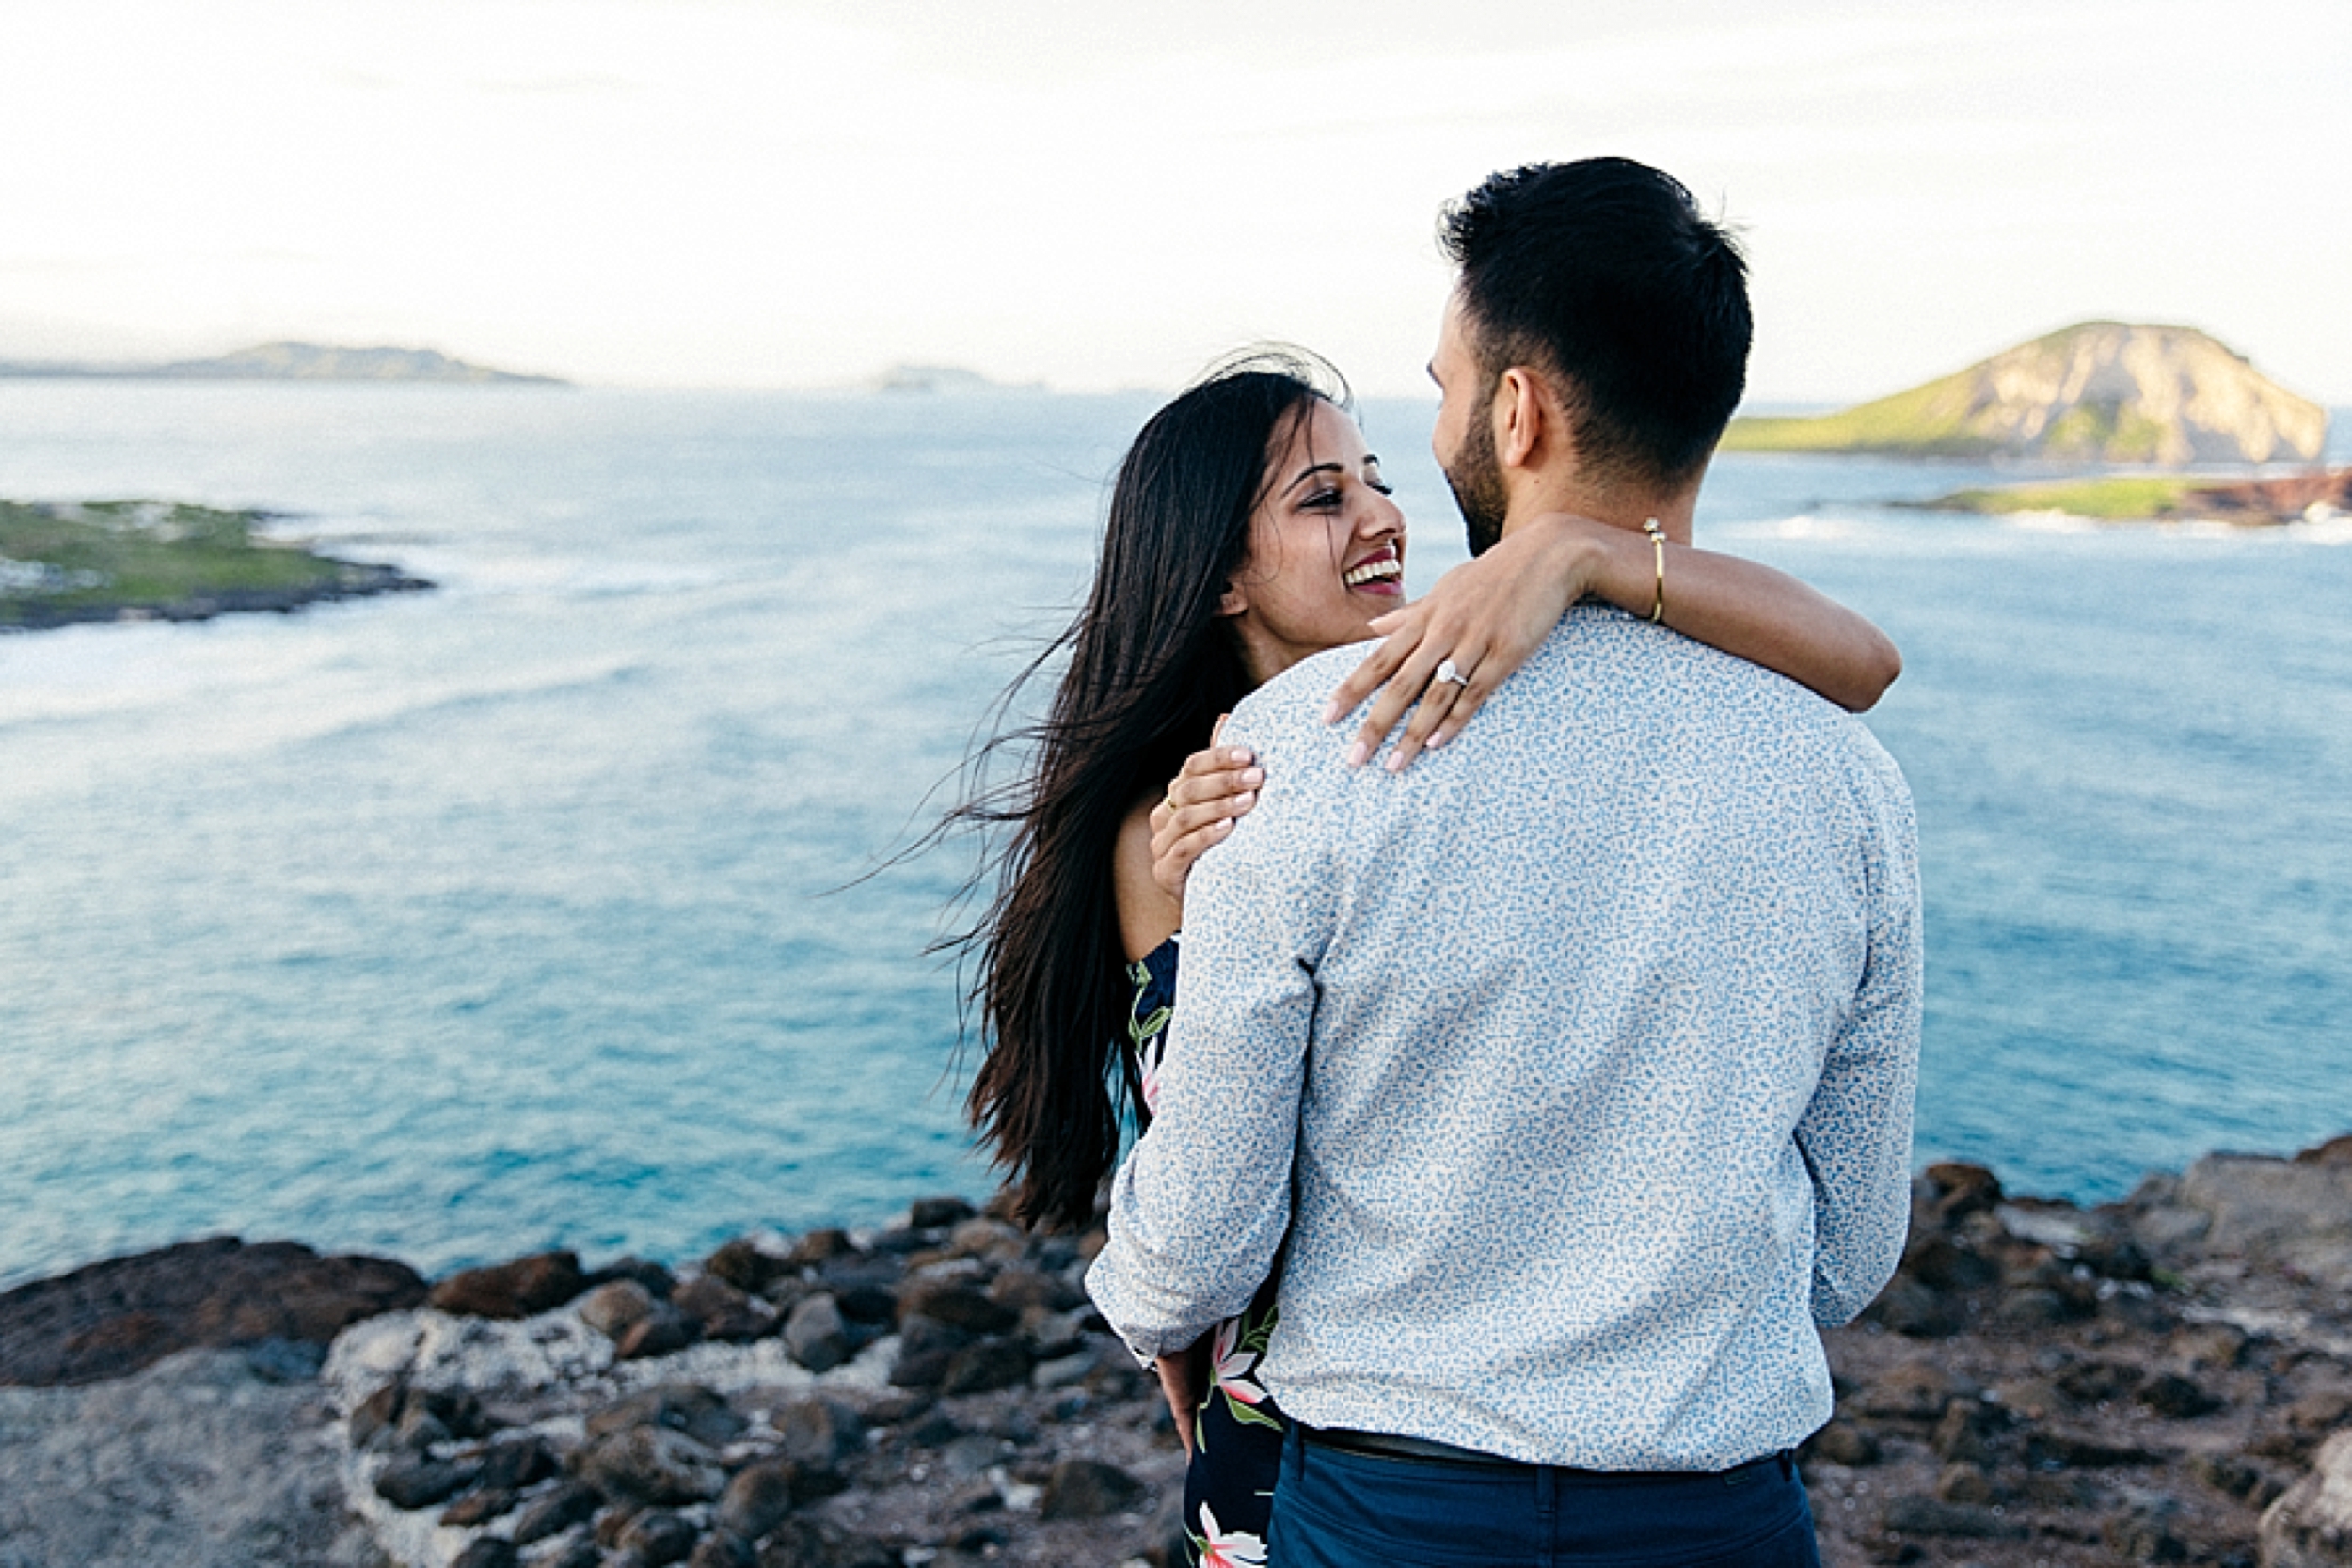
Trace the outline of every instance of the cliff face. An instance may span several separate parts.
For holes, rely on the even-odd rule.
[[[1818,419],[1737,420],[1725,439],[1727,450],[1878,451],[1924,455],[2014,455],[2063,460],[2167,465],[2312,460],[2323,447],[2328,417],[2321,406],[2280,388],[2225,345],[2192,328],[2090,322],[2019,345],[1960,372],[1901,393]]]

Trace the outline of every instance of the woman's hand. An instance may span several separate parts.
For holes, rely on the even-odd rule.
[[[1264,774],[1247,749],[1217,744],[1225,720],[1221,716],[1210,746],[1191,755],[1151,814],[1152,875],[1161,889],[1181,904],[1190,868],[1203,851],[1231,833],[1233,823],[1254,807]]]
[[[1567,610],[1594,588],[1603,567],[1609,526],[1565,514],[1546,514],[1505,536],[1484,554],[1445,573],[1423,598],[1369,623],[1385,640],[1339,687],[1324,713],[1325,723],[1334,723],[1378,691],[1349,752],[1351,767],[1368,760],[1410,707],[1410,720],[1385,767],[1402,771],[1423,748],[1440,746],[1460,733],[1492,691],[1539,646]]]
[[[1188,1462],[1194,1453],[1196,1415],[1208,1395],[1212,1335],[1204,1335],[1184,1351],[1162,1354],[1153,1366]]]

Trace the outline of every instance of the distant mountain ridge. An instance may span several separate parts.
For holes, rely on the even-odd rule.
[[[1812,418],[1735,419],[1723,444],[1729,451],[1867,452],[1919,456],[2009,456],[2178,467],[2193,463],[2260,463],[2315,460],[2323,450],[2328,416],[2322,406],[2280,388],[2240,356],[2201,330],[2176,326],[2091,321],[2023,343],[1947,377],[1836,413]]]
[[[177,361],[157,365],[24,364],[0,363],[0,377],[208,380],[273,380],[565,385],[560,378],[518,373],[477,365],[427,349],[389,346],[350,347],[279,341],[214,357]]]

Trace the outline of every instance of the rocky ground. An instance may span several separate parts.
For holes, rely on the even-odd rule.
[[[0,1381],[56,1386],[0,1388],[0,1568],[123,1563],[566,1568],[957,1568],[957,1564],[1163,1564],[1172,1560],[1180,1454],[1154,1389],[1089,1310],[1079,1282],[1099,1236],[1031,1238],[953,1199],[935,1199],[882,1232],[741,1239],[678,1271],[628,1259],[593,1272],[556,1253],[451,1276],[429,1289],[395,1265],[214,1242],[101,1266],[0,1296]],[[2290,1161],[2214,1156],[2099,1210],[2009,1197],[1980,1167],[1937,1165],[1921,1178],[1904,1269],[1862,1323],[1829,1337],[1839,1414],[1803,1456],[1830,1564],[2352,1564],[2352,1137]]]

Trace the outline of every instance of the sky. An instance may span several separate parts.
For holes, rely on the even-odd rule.
[[[1367,394],[1418,392],[1449,278],[1433,236],[1441,205],[1498,167],[1607,152],[1672,171],[1743,236],[1759,325],[1749,383],[1755,401],[1847,401],[1893,391],[2078,319],[2161,321],[2204,327],[2305,396],[2352,405],[2352,5],[2339,0],[1979,0],[1963,4],[1349,0],[0,0],[0,358],[180,356],[278,339],[429,346],[476,361],[612,385],[783,388],[853,385],[898,362],[945,363],[1069,389],[1178,386],[1227,348],[1270,339],[1318,349]]]

